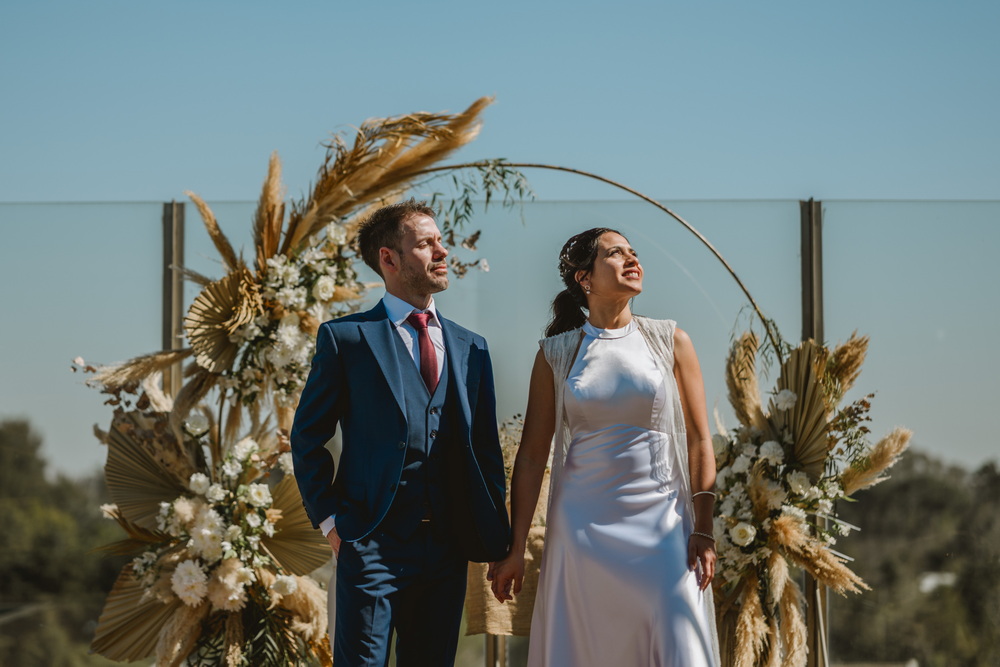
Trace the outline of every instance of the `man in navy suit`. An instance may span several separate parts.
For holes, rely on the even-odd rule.
[[[325,534],[337,559],[334,663],[339,667],[388,665],[390,641],[395,633],[397,663],[400,667],[453,665],[463,605],[468,561],[497,561],[507,554],[510,530],[505,504],[505,475],[498,438],[492,365],[485,339],[440,316],[431,295],[448,288],[447,251],[428,205],[411,200],[380,208],[359,228],[358,243],[364,261],[383,277],[387,294],[373,309],[324,323],[318,331],[316,352],[290,434],[296,479],[309,517]],[[337,470],[326,446],[340,424],[343,449]]]

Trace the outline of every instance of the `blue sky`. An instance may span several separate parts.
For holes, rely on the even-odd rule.
[[[271,151],[282,156],[289,197],[303,194],[323,156],[322,140],[367,118],[416,111],[460,110],[480,95],[495,95],[480,137],[456,159],[496,157],[564,165],[600,173],[668,202],[699,199],[858,200],[1000,200],[1000,39],[1000,5],[986,2],[571,2],[106,2],[41,2],[3,4],[0,14],[0,223],[8,240],[0,254],[0,279],[13,290],[0,335],[0,417],[26,415],[39,424],[57,469],[72,472],[100,464],[100,450],[78,450],[67,433],[88,430],[100,401],[70,408],[81,391],[65,365],[76,353],[105,362],[153,350],[158,344],[157,303],[135,304],[158,285],[158,274],[139,275],[158,260],[157,206],[131,208],[119,203],[179,200],[189,188],[213,203],[255,199]],[[913,328],[914,311],[931,303],[955,308],[940,322],[927,312],[941,350],[928,352],[939,367],[922,396],[978,391],[971,405],[986,408],[993,399],[984,364],[961,331],[976,332],[997,321],[997,298],[982,287],[997,271],[969,269],[965,248],[986,264],[1000,244],[993,228],[997,207],[953,221],[926,209],[901,251],[892,234],[906,233],[906,218],[874,221],[899,226],[872,234],[860,274],[849,250],[866,235],[831,237],[844,290],[831,296],[832,334],[842,337],[855,328],[873,333],[889,359],[902,322]],[[947,414],[923,429],[958,430],[965,450],[952,454],[934,437],[923,440],[935,452],[972,466],[997,453],[995,441],[970,408]],[[624,194],[579,177],[537,172],[529,174],[540,201],[621,199]],[[902,270],[912,285],[936,267],[941,238],[923,231],[955,225],[947,275],[903,299],[891,297]],[[870,360],[881,396],[908,423],[905,404],[920,404],[913,381],[880,368],[875,356]],[[721,246],[737,236],[727,211],[691,205],[692,221]],[[45,379],[50,405],[25,388],[47,352],[59,363]],[[28,214],[11,202],[118,202],[115,209],[50,207]],[[101,268],[121,260],[128,278],[98,279]],[[712,260],[693,249],[679,261],[690,269]],[[714,343],[701,350],[703,358],[725,355]],[[129,227],[129,219],[150,223],[146,232]],[[888,302],[911,308],[895,315]],[[51,411],[75,416],[53,421]],[[760,278],[765,295],[773,278]]]

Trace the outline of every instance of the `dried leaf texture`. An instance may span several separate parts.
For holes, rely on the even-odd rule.
[[[221,279],[208,285],[193,302],[184,321],[185,331],[195,353],[195,359],[199,366],[216,374],[231,369],[240,346],[229,338],[241,326],[251,321],[262,309],[262,301],[254,278],[246,268],[231,272]]]
[[[186,195],[191,199],[200,213],[207,232],[223,261],[227,271],[232,271],[243,264],[237,256],[231,244],[219,226],[216,217],[205,201],[192,191],[185,191]]]
[[[790,434],[793,445],[793,458],[814,481],[822,475],[828,454],[827,423],[827,413],[824,392],[815,372],[815,360],[819,352],[819,346],[812,341],[806,341],[790,352],[781,367],[781,372],[776,385],[779,392],[786,389],[792,391],[797,397],[794,405],[789,410],[778,410],[772,400],[769,407],[772,422],[779,435]]]
[[[277,153],[272,153],[269,162],[268,173],[263,186],[254,218],[253,231],[253,240],[256,251],[256,267],[259,272],[263,271],[267,259],[273,256],[278,252],[284,219],[284,190],[281,183],[281,163]]]
[[[846,469],[841,476],[841,483],[845,494],[849,496],[861,489],[867,488],[887,479],[882,473],[895,464],[906,449],[912,436],[912,431],[898,426],[875,445],[866,459]]]
[[[101,614],[91,647],[93,651],[111,660],[132,662],[149,657],[154,653],[160,633],[177,610],[185,605],[177,598],[166,604],[158,599],[144,595],[144,589],[132,575],[130,568],[124,568],[108,596]]]

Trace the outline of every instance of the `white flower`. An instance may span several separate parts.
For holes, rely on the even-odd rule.
[[[191,491],[200,495],[205,495],[208,491],[211,484],[209,479],[205,474],[198,472],[191,474],[189,481],[189,488]]]
[[[782,462],[784,457],[784,451],[780,444],[776,441],[771,440],[766,442],[761,445],[760,452],[761,457],[770,463],[776,465]]]
[[[269,487],[265,484],[256,483],[249,486],[247,492],[247,500],[249,504],[259,508],[265,508],[271,505],[272,499]]]
[[[758,452],[757,447],[752,443],[748,442],[748,443],[743,444],[741,451],[742,455],[752,458],[756,457]]]
[[[109,504],[101,504],[100,509],[104,518],[114,519],[118,509],[116,504],[113,503]]]
[[[756,529],[750,524],[745,522],[741,522],[729,529],[729,534],[733,542],[739,546],[746,546],[753,542],[756,535]]]
[[[78,356],[73,359],[73,363],[77,365],[78,366],[86,366],[85,361],[83,357],[82,356]]]
[[[802,509],[796,506],[792,505],[783,505],[781,509],[783,514],[793,517],[802,521],[804,521],[806,517],[806,512]]]
[[[727,496],[722,502],[719,507],[719,513],[723,516],[729,516],[731,517],[735,515],[736,507],[736,500],[731,496]]]
[[[818,501],[817,509],[820,514],[831,514],[833,509],[833,502],[826,498],[824,498]]]
[[[190,413],[184,424],[185,430],[192,436],[197,438],[205,433],[209,429],[210,423],[207,417],[203,414],[199,412]]]
[[[217,483],[213,483],[207,490],[205,495],[208,500],[212,502],[220,502],[226,498],[227,490]]]
[[[265,535],[269,537],[273,537],[276,531],[274,524],[269,521],[263,523],[263,531]]]
[[[318,301],[325,302],[333,298],[336,287],[335,279],[327,275],[323,275],[317,280],[313,288],[312,293],[313,297]]]
[[[246,523],[252,528],[256,528],[260,526],[262,522],[261,517],[255,511],[246,515]]]
[[[768,480],[763,483],[767,506],[772,509],[776,509],[782,506],[787,497],[787,493],[781,485],[773,481]]]
[[[307,293],[305,287],[283,287],[275,293],[275,298],[278,302],[289,308],[300,309],[306,307],[306,297]]]
[[[737,474],[745,473],[750,469],[751,461],[750,457],[743,454],[741,454],[732,465],[732,471]]]
[[[241,526],[235,524],[229,526],[226,530],[225,536],[227,540],[231,542],[237,540],[243,535],[243,531]]]
[[[278,457],[278,463],[281,470],[288,475],[294,475],[294,469],[293,460],[291,452],[285,452]]]
[[[347,233],[345,228],[335,222],[332,222],[326,226],[326,231],[329,241],[337,245],[343,245],[347,239]]]
[[[725,488],[728,484],[729,477],[732,475],[731,467],[727,466],[719,470],[717,474],[716,484],[720,488]]]
[[[783,411],[790,409],[795,405],[798,396],[793,392],[787,389],[784,389],[777,393],[774,399],[776,408]]]
[[[185,560],[178,565],[171,577],[171,587],[174,593],[186,604],[190,606],[197,606],[204,598],[207,592],[207,578],[205,573],[195,560]]]
[[[798,495],[805,495],[810,487],[808,475],[801,471],[793,471],[787,475],[786,480],[791,491]]]
[[[486,258],[481,258],[478,265],[480,270],[484,272],[489,272],[490,268],[489,264]]]
[[[214,608],[227,611],[235,611],[243,608],[246,600],[245,585],[255,579],[254,575],[237,559],[226,559],[216,570],[214,576],[208,586],[208,596]]]
[[[176,499],[173,504],[173,515],[180,526],[186,526],[193,522],[197,513],[202,505],[200,502],[195,502],[190,498],[182,496]]]
[[[259,449],[258,445],[251,437],[245,437],[233,445],[232,453],[235,458],[240,461],[244,461]]]
[[[224,462],[222,468],[222,472],[227,478],[234,479],[239,476],[243,469],[242,463],[239,460],[231,459]]]
[[[298,586],[297,581],[294,576],[286,575],[278,575],[270,588],[277,594],[283,596],[290,595],[297,591]]]

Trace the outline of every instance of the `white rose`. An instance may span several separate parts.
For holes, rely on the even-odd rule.
[[[240,461],[244,461],[259,449],[258,445],[251,437],[245,437],[236,443],[233,447],[232,452],[234,457]]]
[[[210,487],[210,480],[205,474],[198,472],[192,474],[189,480],[189,489],[193,492],[200,495],[205,495]]]
[[[190,413],[184,424],[185,430],[192,436],[197,438],[205,433],[209,428],[210,424],[208,418],[203,414],[199,412]]]
[[[117,505],[113,503],[109,504],[102,504],[100,507],[103,517],[109,519],[114,519],[118,511]]]
[[[262,522],[261,518],[256,512],[246,515],[246,523],[252,528],[256,528],[260,526]]]
[[[239,476],[243,469],[242,463],[239,460],[231,459],[224,462],[222,468],[222,472],[227,478],[234,479]]]
[[[250,505],[260,508],[265,508],[271,505],[272,499],[269,487],[265,484],[256,483],[249,486],[247,492],[247,499]]]
[[[225,499],[227,492],[220,484],[214,482],[208,489],[205,494],[207,499],[212,502],[220,502]]]
[[[729,534],[733,542],[739,546],[746,546],[753,542],[756,535],[756,529],[750,524],[745,522],[741,522],[729,529]]]
[[[787,475],[786,480],[792,492],[799,495],[805,495],[810,487],[809,477],[802,471],[793,471]]]
[[[784,389],[777,393],[774,400],[776,408],[783,411],[790,409],[795,405],[798,396],[793,392],[787,389]]]
[[[752,443],[747,442],[743,444],[741,451],[742,455],[752,458],[757,456],[758,451],[756,446]]]
[[[322,302],[328,301],[333,298],[336,288],[336,284],[333,278],[327,275],[323,275],[317,280],[312,290],[312,294],[315,299]]]

